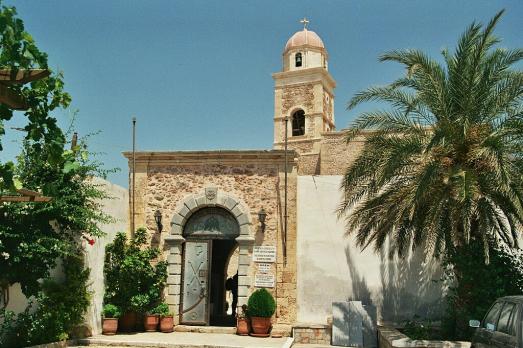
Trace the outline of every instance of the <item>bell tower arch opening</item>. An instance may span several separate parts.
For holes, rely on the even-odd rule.
[[[292,136],[300,136],[305,134],[305,113],[302,109],[295,111],[292,116]]]

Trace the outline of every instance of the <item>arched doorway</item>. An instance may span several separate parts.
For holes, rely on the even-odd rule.
[[[214,325],[221,326],[234,325],[234,315],[227,313],[226,291],[227,273],[230,258],[237,246],[236,238],[240,235],[240,227],[236,218],[226,209],[219,207],[205,207],[194,212],[187,220],[183,228],[184,246],[181,292],[181,311],[180,320],[182,324],[205,325]],[[237,298],[238,278],[236,275],[235,292]]]

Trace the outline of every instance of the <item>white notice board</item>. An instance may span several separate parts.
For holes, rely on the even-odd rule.
[[[275,278],[274,273],[256,273],[255,276],[255,287],[274,288],[275,284]]]
[[[254,246],[253,253],[253,261],[255,262],[268,263],[272,263],[276,262],[276,247],[274,246]]]

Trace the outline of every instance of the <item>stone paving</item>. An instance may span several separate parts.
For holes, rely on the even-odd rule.
[[[232,334],[206,333],[180,332],[175,332],[167,334],[158,332],[147,333],[143,333],[120,334],[113,336],[95,336],[85,339],[78,340],[78,346],[113,347],[146,347],[179,348],[241,348],[245,347],[268,348],[289,348],[292,344],[292,338],[285,337],[281,338],[258,338],[247,336],[240,336]]]

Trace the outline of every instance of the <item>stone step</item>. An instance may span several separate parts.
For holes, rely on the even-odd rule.
[[[138,332],[139,333],[119,334],[112,336],[103,336],[101,335],[83,339],[76,340],[75,346],[86,346],[100,348],[129,347],[153,348],[241,348],[248,347],[285,348],[289,348],[292,342],[291,338],[259,338],[247,336],[238,336],[234,334],[190,332],[178,332],[168,333],[152,332],[148,333]]]
[[[235,334],[236,332],[236,327],[232,327],[210,326],[202,326],[182,325],[176,325],[174,329],[175,332],[182,332],[205,333],[228,334]]]

